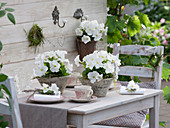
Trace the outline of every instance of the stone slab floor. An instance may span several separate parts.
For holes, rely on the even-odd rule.
[[[160,112],[159,116],[160,120],[159,118],[160,121],[165,121],[166,123],[166,128],[170,128],[170,104],[167,104],[167,101],[164,100],[163,95],[161,95],[160,100],[160,110],[159,114]],[[165,86],[170,86],[170,81],[168,82],[162,81],[162,87],[161,85],[162,90]],[[161,125],[160,128],[162,128]]]

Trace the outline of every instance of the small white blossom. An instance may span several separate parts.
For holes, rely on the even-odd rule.
[[[52,61],[50,64],[50,68],[51,72],[58,72],[60,67],[60,64],[56,61]]]
[[[79,67],[81,65],[78,63],[82,62],[80,60],[80,54],[79,56],[78,54],[74,60],[75,64]]]
[[[49,85],[43,83],[42,85],[44,86],[41,88],[43,91],[43,93],[45,93],[49,90],[48,86],[49,88]]]
[[[52,83],[51,88],[50,86],[49,90],[54,91],[55,95],[60,95],[61,93],[59,90],[59,89],[55,83]]]
[[[97,81],[98,81],[102,80],[100,78],[102,77],[98,75],[100,74],[96,71],[92,71],[94,72],[89,72],[88,75],[88,77],[91,83],[93,83]]]
[[[131,91],[135,91],[139,90],[139,85],[138,85],[132,80],[128,83],[127,88],[127,90]]]
[[[35,68],[34,69],[35,75],[40,77],[44,75],[45,75],[45,74],[48,69],[48,67],[47,67],[42,64],[43,65],[39,65]]]
[[[89,36],[85,36],[85,35],[82,37],[82,41],[86,44],[91,41],[91,40]]]
[[[82,36],[83,35],[83,31],[79,28],[78,27],[75,31],[77,36]]]

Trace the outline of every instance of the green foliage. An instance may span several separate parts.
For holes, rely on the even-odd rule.
[[[129,20],[127,24],[127,31],[130,37],[135,35],[136,33],[140,32],[141,26],[140,20],[139,20],[138,16],[135,15],[135,16],[129,18]]]
[[[157,21],[159,22],[161,18],[163,18],[167,20],[170,20],[170,14],[169,16],[170,12],[170,8],[168,5],[167,7],[165,3],[156,2],[158,3],[154,2],[153,4],[151,1],[151,3],[145,6],[144,7],[143,9],[139,10],[142,14],[143,13],[147,14],[150,20],[153,21]]]
[[[2,42],[0,40],[0,52],[2,50],[3,46],[2,47]]]
[[[35,53],[37,49],[37,46],[40,46],[44,44],[44,36],[42,32],[42,28],[41,28],[36,24],[34,24],[32,28],[30,30],[27,36],[27,37],[30,42],[29,48],[30,47],[35,47]]]
[[[170,104],[170,87],[166,86],[163,90],[164,100],[167,100],[167,103]]]
[[[168,82],[169,79],[170,81],[170,64],[166,63],[163,64],[162,73],[162,78],[166,80]]]
[[[1,82],[5,81],[8,77],[8,76],[2,73],[0,73],[0,82]]]
[[[51,95],[55,95],[54,91],[48,90],[45,94],[42,89],[41,91],[40,89],[39,93],[42,94]]]
[[[159,121],[159,125],[165,128],[166,126],[166,125],[165,121]],[[144,121],[149,121],[149,114],[146,115],[146,120]]]
[[[0,8],[0,18],[5,16],[7,13],[7,16],[10,22],[13,22],[11,23],[15,24],[15,18],[13,14],[9,12],[14,12],[15,10],[11,8],[7,8],[3,9],[3,7],[8,3],[1,3]]]
[[[8,13],[7,15],[9,20],[14,24],[15,24],[15,19],[13,14],[12,13]]]
[[[6,128],[8,126],[9,122],[8,121],[4,121],[3,122],[4,118],[3,116],[0,116],[0,128]]]

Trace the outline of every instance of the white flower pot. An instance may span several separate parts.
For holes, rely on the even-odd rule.
[[[49,85],[50,87],[52,83],[55,83],[59,88],[59,90],[62,94],[63,92],[66,87],[68,81],[70,77],[71,76],[62,76],[64,77],[59,77],[45,78],[37,78],[41,85],[44,83]]]
[[[81,83],[84,85],[90,85],[91,86],[93,91],[93,95],[99,97],[105,97],[109,89],[109,88],[111,85],[113,81],[113,78],[103,79],[101,81],[93,83],[89,82],[91,81],[83,78],[80,78]]]

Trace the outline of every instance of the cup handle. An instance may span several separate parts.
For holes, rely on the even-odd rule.
[[[89,93],[91,97],[93,94],[93,90],[90,90],[90,93]]]

